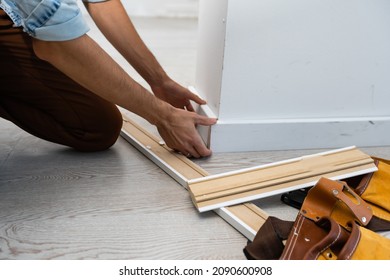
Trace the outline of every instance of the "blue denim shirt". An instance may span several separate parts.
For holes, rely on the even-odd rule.
[[[90,30],[78,6],[78,0],[0,0],[0,8],[4,10],[10,17],[17,27],[22,26],[25,32],[34,37],[41,40],[52,41],[62,41],[74,39],[83,35]],[[85,2],[103,2],[107,0],[81,0]]]

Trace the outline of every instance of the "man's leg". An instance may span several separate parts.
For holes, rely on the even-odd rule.
[[[0,9],[0,116],[11,121],[29,133],[46,140],[75,148],[82,151],[95,151],[107,149],[114,144],[119,134],[122,124],[121,114],[115,105],[106,101],[77,84],[48,63],[37,58],[33,52],[31,38],[19,28],[9,27],[12,23],[6,14]]]

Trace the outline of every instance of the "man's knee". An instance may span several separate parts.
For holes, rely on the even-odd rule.
[[[81,140],[74,148],[77,150],[85,152],[93,152],[102,151],[107,149],[111,147],[117,140],[120,134],[123,122],[122,115],[116,107],[110,113],[100,114],[96,121],[97,122],[94,128],[84,133]]]

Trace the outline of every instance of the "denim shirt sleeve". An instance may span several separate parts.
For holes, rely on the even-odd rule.
[[[0,6],[11,18],[14,22],[16,26],[23,26],[24,30],[31,36],[41,40],[50,41],[62,41],[74,39],[83,35],[89,31],[89,28],[79,8],[77,0],[0,0]],[[85,2],[103,2],[106,0],[82,0]]]

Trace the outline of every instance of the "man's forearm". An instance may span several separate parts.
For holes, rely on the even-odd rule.
[[[110,42],[151,86],[160,84],[166,77],[166,73],[158,62],[153,54],[149,50],[140,37],[128,16],[120,0],[112,0],[107,2],[97,3],[86,3],[86,7],[91,16],[98,27]]]
[[[144,118],[153,124],[156,124],[162,116],[169,111],[169,105],[157,99],[129,76],[125,72],[110,56],[87,35],[70,41],[60,42],[45,42],[34,39],[34,50],[40,58],[47,61],[81,85],[105,99],[137,114]]]
[[[135,81],[96,43],[87,34],[73,40],[61,42],[45,42],[34,39],[34,49],[38,57],[47,61],[81,85],[88,89],[95,94],[140,116],[156,126],[161,136],[169,147],[186,155],[197,157],[210,155],[211,151],[205,146],[196,129],[197,124],[207,126],[215,124],[216,120],[201,116],[193,112],[190,105],[191,100],[201,104],[205,103],[201,99],[176,83],[168,77],[160,65],[138,35],[119,0],[114,0],[106,2],[90,4],[89,11],[105,35],[118,51],[130,62],[149,84],[155,95],[153,95]]]

